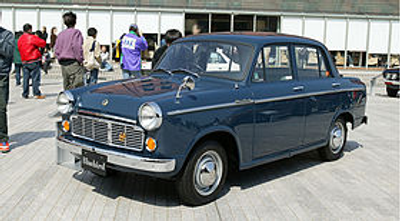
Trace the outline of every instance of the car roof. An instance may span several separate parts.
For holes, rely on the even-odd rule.
[[[324,46],[323,44],[316,40],[300,36],[279,33],[269,32],[218,32],[214,33],[208,33],[196,35],[191,35],[181,39],[178,41],[185,41],[208,40],[231,41],[240,42],[250,44],[257,46],[266,44],[267,43],[294,43],[311,44],[315,45]]]

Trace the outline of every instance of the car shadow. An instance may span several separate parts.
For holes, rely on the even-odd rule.
[[[55,135],[55,131],[41,131],[35,132],[37,131],[33,132],[23,132],[11,135],[9,141],[10,139],[10,149],[12,150],[29,144],[41,139],[49,138],[53,138]]]
[[[159,179],[136,174],[132,174],[123,172],[116,172],[113,176],[103,177],[95,175],[88,171],[74,173],[74,178],[93,187],[92,191],[112,199],[116,199],[122,197],[127,199],[141,202],[147,204],[166,207],[175,207],[183,204],[178,197],[176,189],[173,181]],[[317,151],[312,151],[306,153],[300,154],[291,158],[284,159],[246,170],[233,172],[229,174],[225,187],[221,192],[218,199],[229,193],[231,187],[238,187],[241,189],[248,189],[264,183],[272,181],[324,163],[320,158]],[[364,146],[355,141],[348,141],[344,151],[351,152]],[[93,182],[92,179],[97,179],[101,182]]]

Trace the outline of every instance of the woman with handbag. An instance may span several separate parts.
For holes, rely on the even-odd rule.
[[[83,64],[86,69],[90,72],[90,76],[87,78],[85,78],[85,82],[89,85],[96,84],[98,80],[98,75],[101,62],[101,58],[100,54],[101,54],[100,44],[96,41],[97,31],[95,28],[89,28],[87,34],[88,32],[88,36],[85,40],[83,46],[84,61]]]

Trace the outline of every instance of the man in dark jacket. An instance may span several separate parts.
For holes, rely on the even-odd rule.
[[[15,44],[13,34],[9,31],[1,27],[0,28],[0,152],[4,153],[10,151],[8,139],[7,109],[8,100],[9,96],[9,75],[11,67],[13,60],[13,56]]]
[[[157,49],[153,57],[152,63],[153,69],[159,61],[162,56],[170,45],[176,40],[180,38],[182,38],[182,34],[179,30],[173,29],[166,31],[165,39],[166,43],[166,44]]]
[[[46,47],[46,42],[42,39],[32,33],[32,27],[30,24],[26,24],[23,26],[24,34],[18,39],[18,47],[23,65],[23,90],[22,97],[27,99],[29,95],[29,79],[32,78],[33,95],[37,99],[44,99],[45,97],[39,89],[40,81],[40,76],[41,72],[40,71],[42,56],[40,49]]]

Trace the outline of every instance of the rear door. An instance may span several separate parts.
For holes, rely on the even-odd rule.
[[[253,73],[251,89],[254,95],[255,107],[255,117],[253,158],[256,159],[271,154],[298,147],[301,143],[303,136],[305,102],[305,98],[296,98],[303,93],[304,86],[296,82],[291,59],[289,45],[268,45],[263,48],[258,57]]]
[[[327,56],[323,49],[316,46],[308,45],[294,45],[294,51],[297,69],[297,73],[300,84],[304,86],[304,92],[306,96],[306,104],[305,117],[306,121],[304,129],[305,133],[303,145],[307,146],[323,144],[327,138],[329,128],[333,118],[341,101],[340,94],[336,93],[341,86],[330,70],[327,65]]]

